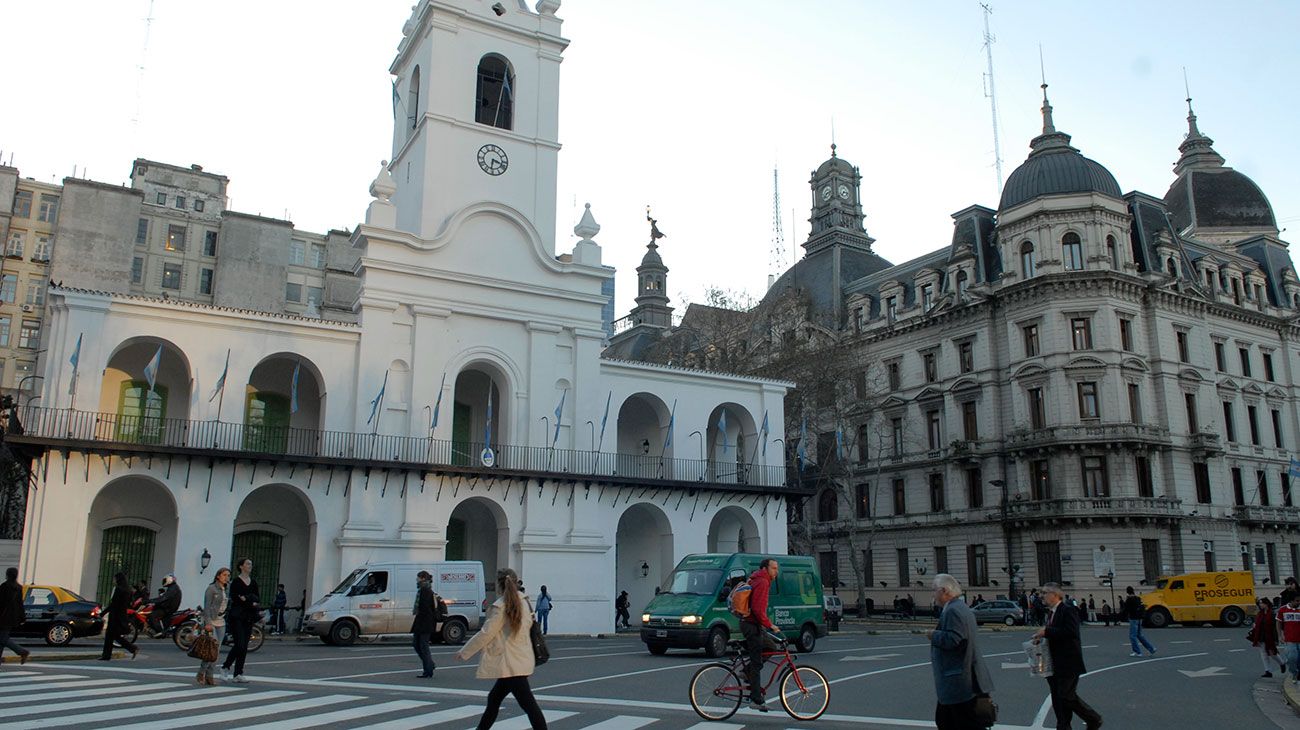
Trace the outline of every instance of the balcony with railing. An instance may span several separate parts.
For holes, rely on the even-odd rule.
[[[1081,497],[1041,500],[1013,500],[1008,503],[1008,518],[1017,521],[1025,521],[1059,519],[1126,518],[1143,518],[1161,520],[1176,519],[1182,516],[1181,500],[1164,497],[1143,497],[1123,496],[1119,497]]]
[[[1241,522],[1259,526],[1300,527],[1300,507],[1252,505],[1240,505],[1234,508],[1234,516]]]
[[[674,458],[493,443],[490,449],[484,443],[381,434],[249,425],[237,423],[134,416],[28,406],[17,410],[21,429],[10,428],[5,440],[9,443],[130,455],[159,454],[197,455],[222,458],[279,460],[366,467],[458,471],[505,476],[549,476],[573,478],[600,478],[623,483],[680,483],[757,488],[786,487],[788,471],[783,466]]]
[[[1163,448],[1172,445],[1168,428],[1156,425],[1129,423],[1087,424],[1053,426],[1037,429],[1013,431],[1007,435],[1007,447],[1014,451],[1046,450],[1058,448],[1089,446],[1144,446],[1150,448]]]
[[[1218,456],[1224,454],[1224,448],[1221,436],[1217,433],[1202,432],[1189,435],[1189,447],[1194,450],[1199,452],[1208,457]]]

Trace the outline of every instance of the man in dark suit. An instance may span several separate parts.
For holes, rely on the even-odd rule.
[[[431,637],[436,632],[438,611],[436,605],[437,598],[431,588],[432,576],[429,572],[422,570],[417,575],[417,594],[413,609],[414,619],[411,629],[414,650],[420,658],[423,666],[422,674],[417,678],[431,678],[435,667],[430,648]]]
[[[1042,593],[1048,612],[1043,628],[1033,635],[1036,640],[1046,639],[1052,662],[1052,676],[1047,678],[1052,704],[1057,720],[1057,730],[1070,730],[1072,718],[1076,714],[1085,721],[1087,730],[1096,730],[1102,726],[1103,720],[1101,715],[1083,701],[1077,694],[1077,687],[1080,676],[1087,671],[1083,661],[1080,631],[1080,618],[1076,609],[1065,602],[1061,587],[1054,583],[1047,583],[1043,588]]]
[[[951,575],[939,574],[934,577],[934,602],[941,607],[937,628],[929,633],[931,648],[931,663],[937,698],[935,719],[938,730],[981,730],[987,726],[975,718],[976,696],[992,692],[991,677],[976,646],[977,622],[971,609],[961,598],[962,593],[960,583]]]

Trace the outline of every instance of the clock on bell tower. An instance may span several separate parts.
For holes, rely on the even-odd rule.
[[[837,155],[836,145],[831,144],[832,156],[811,175],[810,183],[812,194],[812,209],[810,233],[808,240],[802,245],[810,253],[835,243],[861,248],[869,252],[873,240],[866,233],[863,223],[864,216],[860,199],[860,188],[861,176],[858,169]]]

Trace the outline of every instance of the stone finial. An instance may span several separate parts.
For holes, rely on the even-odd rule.
[[[369,191],[373,199],[367,208],[366,219],[366,224],[380,227],[393,228],[396,224],[396,205],[389,200],[397,190],[396,184],[388,170],[388,161],[381,161],[381,170],[369,187]]]
[[[584,241],[590,241],[591,238],[598,234],[601,228],[592,215],[589,202],[587,203],[583,214],[579,222],[574,229],[574,233]]]
[[[561,0],[538,0],[535,7],[536,11],[541,15],[554,16],[561,5]]]
[[[588,203],[579,222],[574,228],[574,233],[581,238],[576,244],[570,257],[572,262],[592,266],[600,266],[602,253],[599,245],[592,239],[600,231],[600,227],[593,217]]]
[[[387,203],[391,197],[396,191],[397,187],[391,174],[388,170],[388,164],[386,160],[381,162],[381,170],[370,186],[369,189],[371,196],[383,202]]]
[[[402,28],[403,36],[410,36],[414,29],[417,7],[419,6],[413,5],[411,8],[411,15],[404,24]]]

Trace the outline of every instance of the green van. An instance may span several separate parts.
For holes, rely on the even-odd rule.
[[[682,559],[659,594],[651,600],[642,616],[641,638],[651,654],[660,655],[670,648],[704,648],[709,657],[718,657],[726,652],[728,640],[740,638],[738,619],[727,609],[727,596],[734,577],[751,575],[764,557],[775,557],[780,571],[769,596],[769,615],[782,634],[795,641],[800,652],[811,652],[818,638],[826,635],[823,589],[816,560],[803,556],[770,556],[736,553],[732,554],[693,554]]]

